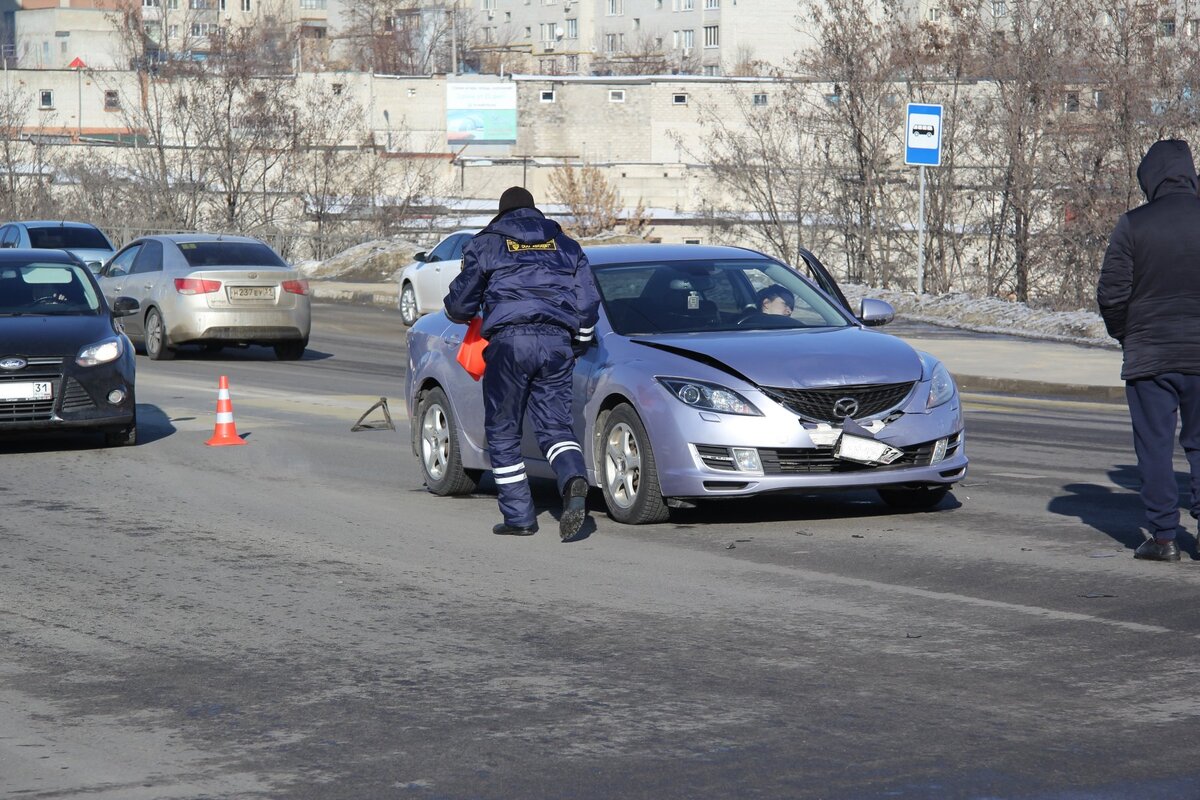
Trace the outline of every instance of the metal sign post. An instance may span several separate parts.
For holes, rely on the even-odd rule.
[[[940,166],[941,157],[942,105],[908,103],[905,134],[906,148],[905,164],[919,166],[919,201],[917,291],[919,295],[924,293],[925,187],[925,166]]]

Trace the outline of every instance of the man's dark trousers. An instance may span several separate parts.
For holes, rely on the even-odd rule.
[[[572,425],[572,379],[574,363],[570,332],[555,324],[508,325],[492,335],[484,352],[486,367],[483,379],[485,430],[502,514],[506,525],[528,527],[534,523],[536,515],[521,453],[522,425],[527,408],[532,419],[538,444],[555,472],[560,495],[573,477],[586,477],[581,447],[575,440]]]
[[[1159,376],[1127,381],[1126,393],[1132,421],[1135,451],[1142,482],[1141,494],[1151,535],[1159,539],[1174,539],[1179,521],[1178,492],[1173,465],[1174,443],[1177,421],[1183,422],[1179,439],[1190,465],[1190,509],[1193,517],[1200,517],[1200,376],[1177,373],[1167,373]]]

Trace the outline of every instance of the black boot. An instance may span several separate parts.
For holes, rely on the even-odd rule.
[[[506,523],[502,523],[498,524],[493,527],[493,534],[500,535],[529,536],[535,534],[538,530],[538,526],[535,520],[530,526],[513,526]]]
[[[563,542],[569,542],[576,539],[582,527],[587,515],[586,498],[588,491],[588,485],[585,479],[581,477],[575,477],[568,481],[563,493],[563,509],[560,518],[560,535]]]
[[[1176,540],[1160,540],[1151,538],[1142,543],[1135,551],[1134,558],[1138,559],[1160,561],[1180,561],[1180,553]]]

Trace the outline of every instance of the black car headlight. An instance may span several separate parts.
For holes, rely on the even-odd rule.
[[[657,380],[681,402],[695,408],[723,413],[752,416],[762,416],[762,412],[738,393],[721,385],[681,378],[657,377]]]
[[[77,355],[75,361],[80,366],[86,367],[100,365],[114,361],[123,354],[124,346],[121,337],[113,337],[89,345],[82,348]]]

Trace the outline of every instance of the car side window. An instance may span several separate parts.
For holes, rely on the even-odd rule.
[[[115,256],[102,271],[105,277],[117,277],[124,276],[130,273],[132,264],[142,248],[141,243],[127,248]]]
[[[3,236],[0,240],[0,247],[9,248],[16,247],[19,239],[19,232],[16,226],[5,226],[3,232]]]
[[[162,243],[150,240],[146,242],[132,264],[131,274],[138,274],[159,271],[163,270]]]
[[[472,237],[469,235],[461,234],[454,238],[456,238],[455,244],[450,256],[451,259],[456,260],[461,259],[463,250]]]
[[[427,261],[443,261],[451,259],[456,240],[456,237],[450,237],[440,243],[430,254]]]

